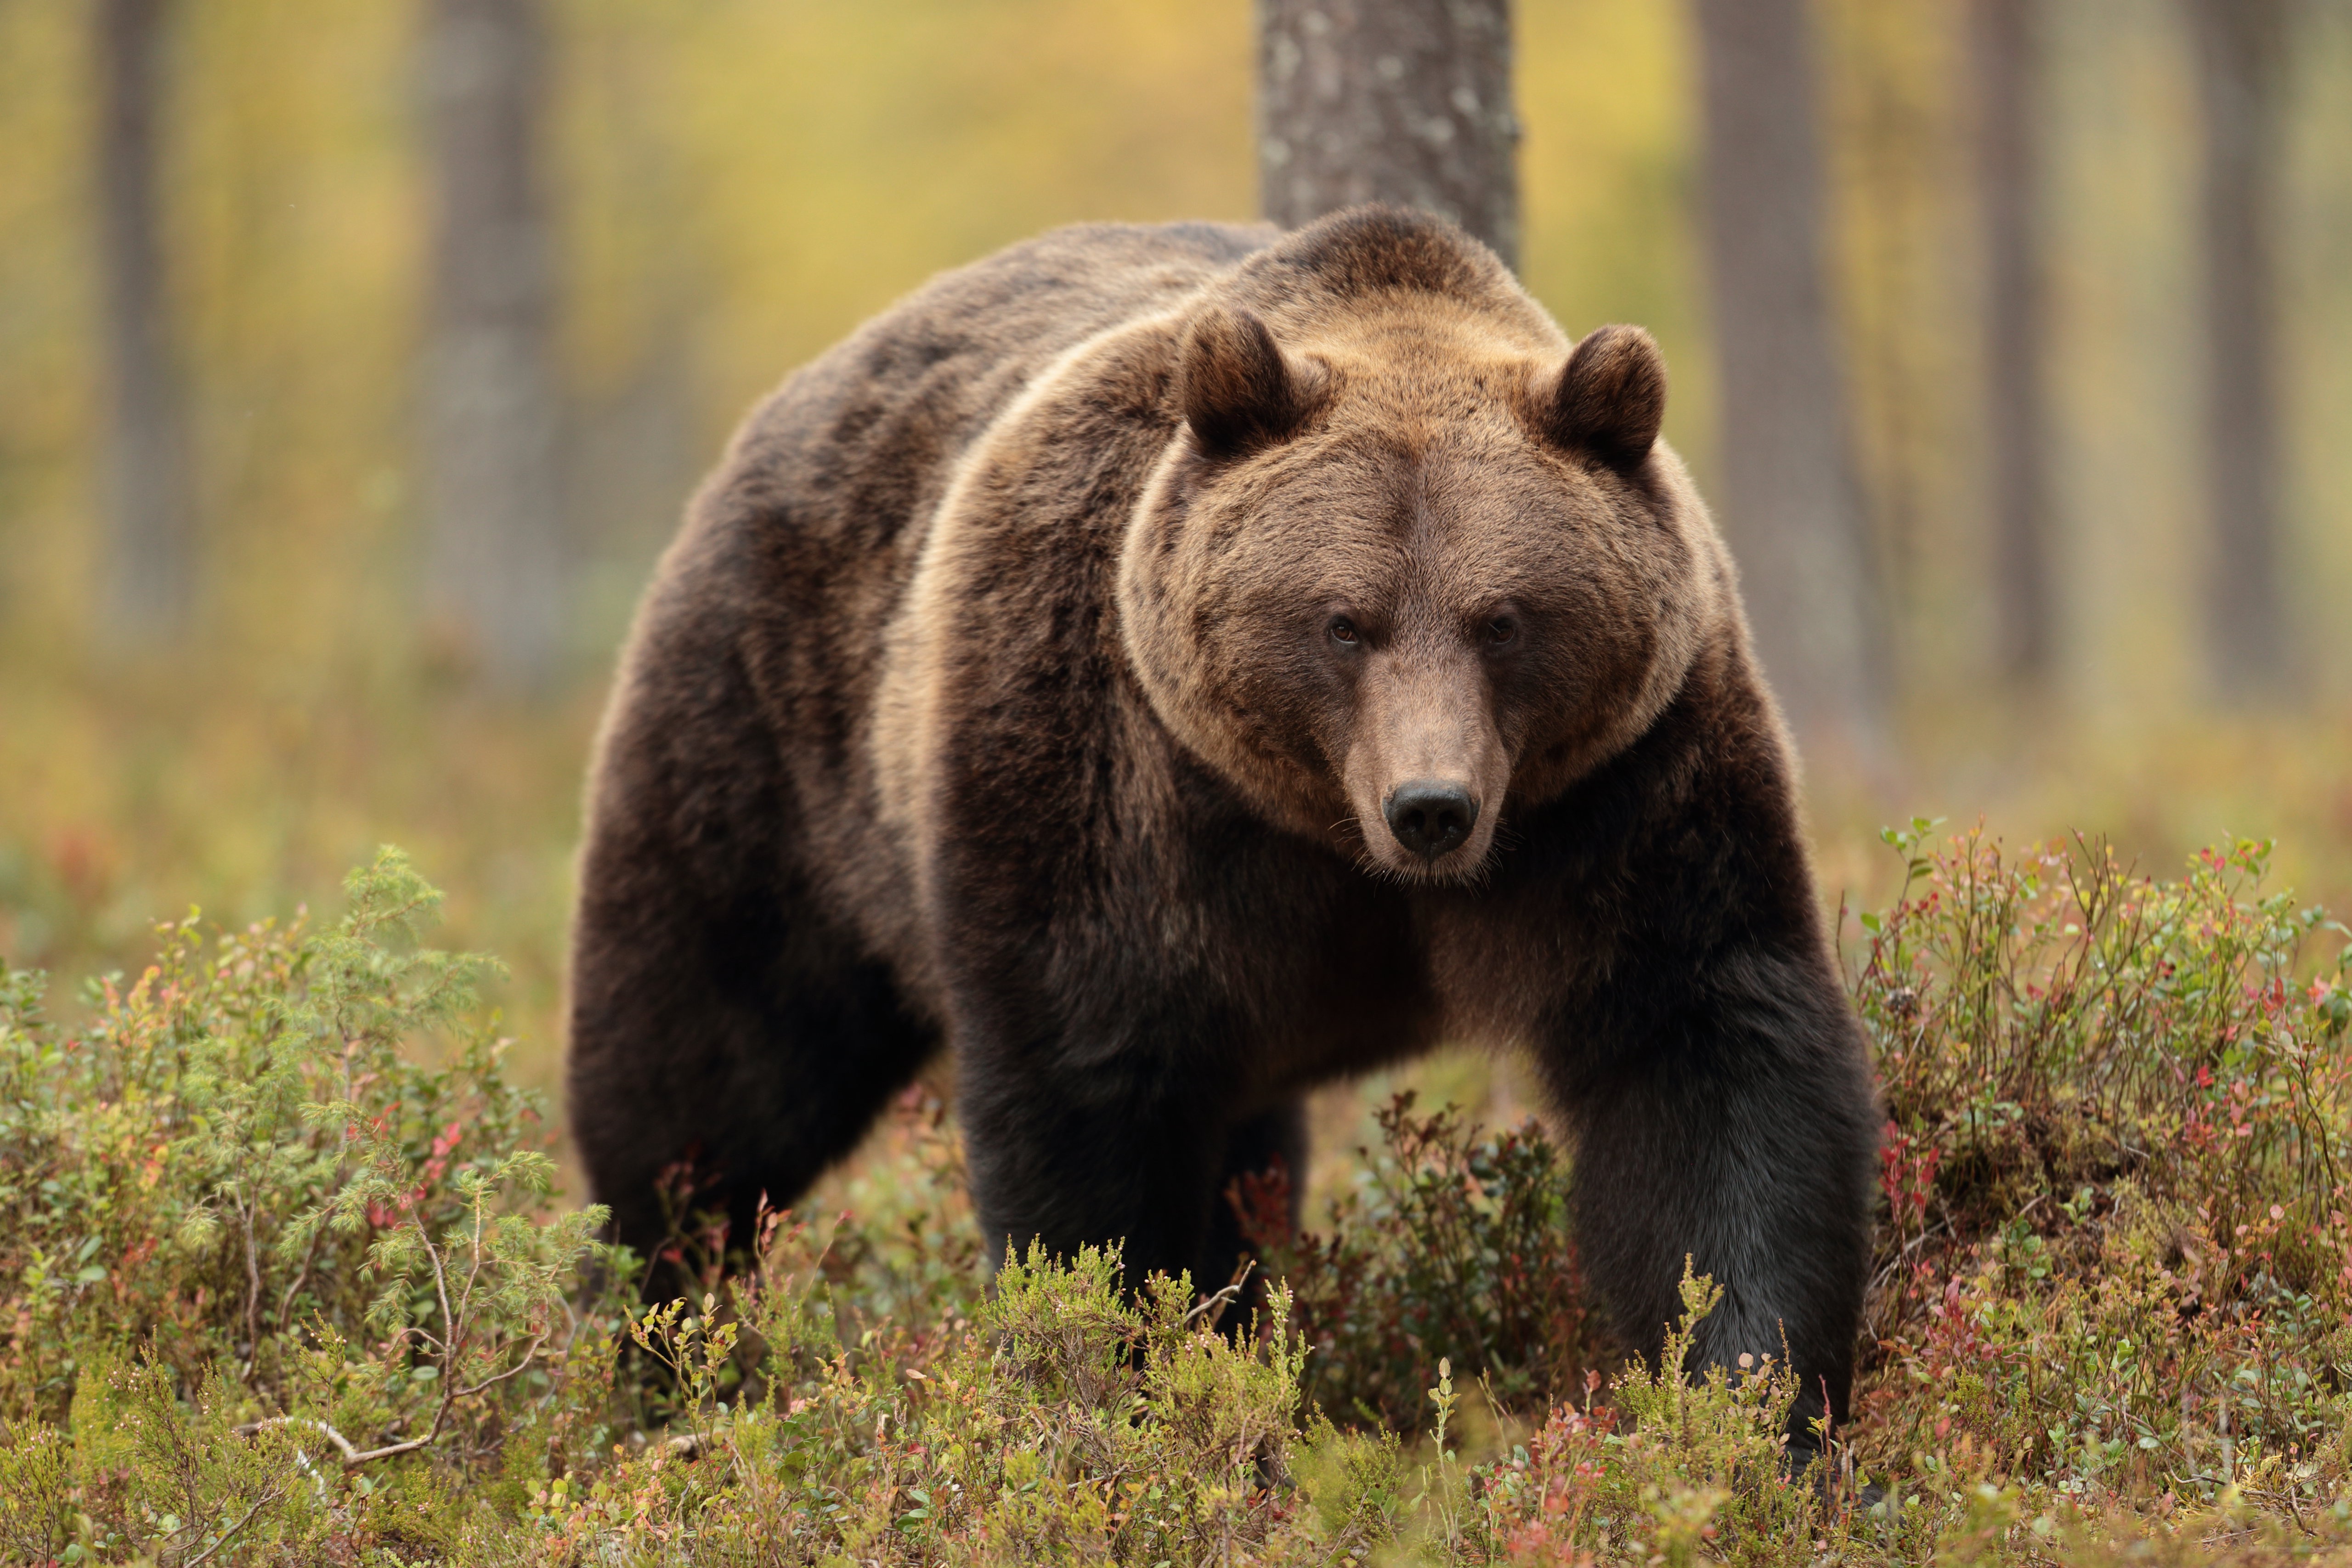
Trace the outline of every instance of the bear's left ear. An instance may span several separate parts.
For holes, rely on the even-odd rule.
[[[1549,389],[1538,387],[1538,417],[1544,435],[1561,447],[1589,453],[1619,471],[1631,472],[1646,458],[1660,432],[1666,398],[1666,374],[1660,353],[1649,333],[1636,326],[1609,325],[1596,329],[1579,342]]]

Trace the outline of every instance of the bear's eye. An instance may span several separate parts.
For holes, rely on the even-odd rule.
[[[1518,629],[1516,621],[1508,616],[1497,616],[1490,619],[1486,625],[1485,633],[1488,646],[1497,647],[1510,644],[1517,638]]]
[[[1359,640],[1358,630],[1350,620],[1343,616],[1335,618],[1328,624],[1328,634],[1333,641],[1344,645],[1355,645]]]

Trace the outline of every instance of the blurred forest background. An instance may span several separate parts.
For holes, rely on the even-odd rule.
[[[929,273],[1065,221],[1255,216],[1255,15],[1244,0],[0,0],[0,957],[74,973],[132,960],[151,918],[194,903],[233,923],[320,898],[380,840],[402,843],[452,896],[452,942],[503,954],[527,1078],[552,1083],[580,776],[614,647],[685,496],[753,397]],[[1879,825],[1924,812],[2023,838],[2104,832],[2156,870],[2226,832],[2280,837],[2284,872],[2315,897],[2352,897],[2352,3],[2289,0],[1771,0],[1748,57],[1805,80],[1728,77],[1732,0],[1523,0],[1515,7],[1521,272],[1569,331],[1629,320],[1655,331],[1675,376],[1666,430],[1721,508],[1726,455],[1780,393],[1720,410],[1738,327],[1721,223],[1760,193],[1726,162],[1746,150],[1727,91],[1792,102],[1815,138],[1823,363],[1802,372],[1833,414],[1817,478],[1853,532],[1845,684],[1774,664],[1805,713],[1814,821],[1828,888],[1878,900],[1899,868],[1874,843]],[[464,521],[499,514],[498,550]]]

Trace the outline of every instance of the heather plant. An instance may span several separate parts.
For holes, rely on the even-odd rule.
[[[718,1295],[650,1310],[633,1331],[679,1378],[681,1408],[691,1412],[646,1460],[623,1448],[583,1487],[561,1478],[533,1489],[526,1521],[558,1562],[589,1551],[688,1561],[941,1563],[1059,1560],[1145,1564],[1235,1560],[1263,1552],[1279,1528],[1302,1547],[1312,1536],[1289,1517],[1300,1349],[1286,1330],[1286,1298],[1276,1290],[1265,1317],[1237,1336],[1209,1327],[1187,1281],[1155,1278],[1137,1299],[1121,1291],[1117,1253],[1088,1249],[1066,1263],[1008,1254],[990,1296],[945,1327],[877,1324],[847,1340],[804,1233],[787,1224],[772,1231],[726,1316]],[[728,1368],[745,1341],[756,1340],[768,1374],[760,1394],[730,1403]],[[1322,1486],[1343,1536],[1362,1511],[1352,1493],[1363,1487],[1344,1475]]]

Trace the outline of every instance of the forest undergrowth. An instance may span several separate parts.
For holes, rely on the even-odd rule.
[[[1847,958],[1888,1111],[1864,1367],[1830,1474],[1779,1479],[1782,1368],[1689,1381],[1624,1362],[1598,1325],[1562,1225],[1573,1172],[1539,1124],[1493,1131],[1397,1097],[1349,1179],[1305,1234],[1287,1234],[1278,1183],[1231,1194],[1265,1256],[1267,1286],[1201,1291],[1181,1279],[1122,1295],[1114,1256],[1010,1257],[986,1289],[950,1121],[919,1088],[902,1100],[836,1215],[771,1215],[752,1238],[685,1221],[663,1266],[697,1285],[684,1300],[639,1305],[635,1261],[596,1243],[597,1215],[556,1199],[545,1109],[509,1079],[499,1020],[477,1003],[489,963],[424,944],[437,897],[397,853],[352,876],[342,918],[210,931],[194,917],[163,926],[150,967],[90,982],[71,1027],[49,1020],[40,975],[0,983],[0,1561],[37,1563],[2352,1563],[2352,1065],[2341,926],[2264,885],[2268,846],[2238,842],[2153,879],[2085,841],[2009,854],[1979,834],[1938,843],[1924,821],[1887,836],[1908,880]],[[1716,1295],[1690,1279],[1667,1366]]]

